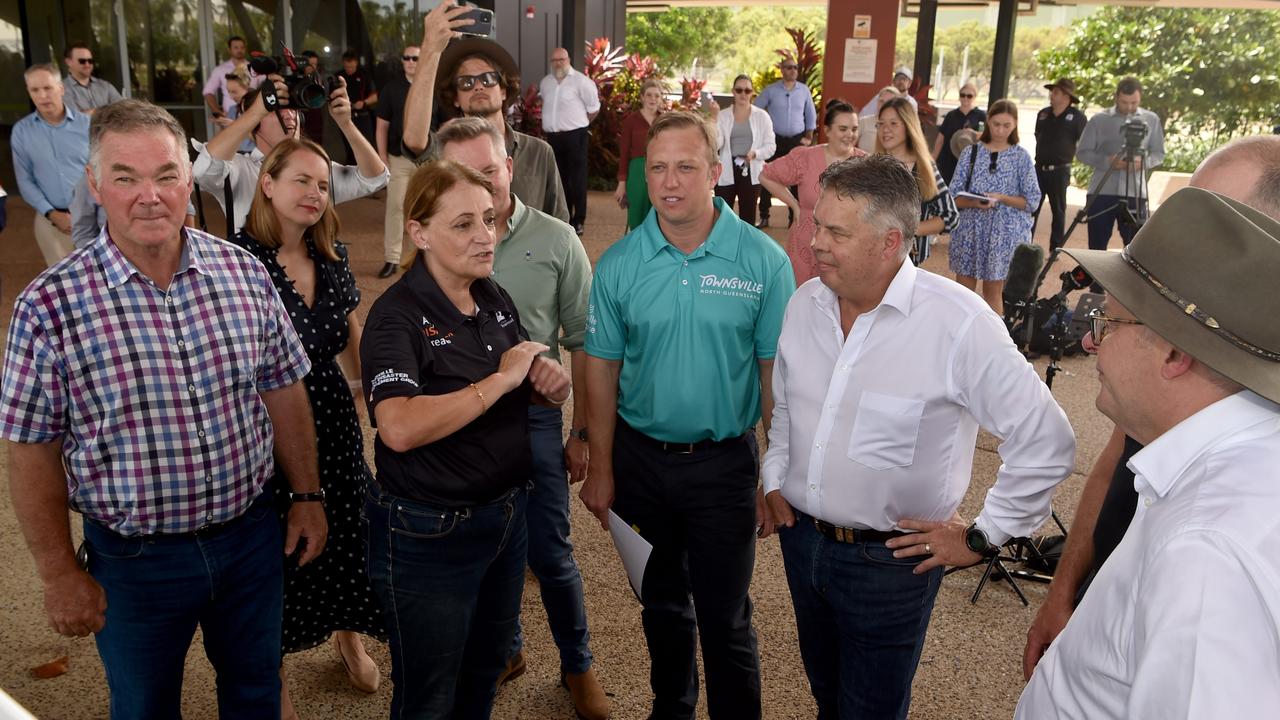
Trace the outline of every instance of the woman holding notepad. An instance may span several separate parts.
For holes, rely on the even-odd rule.
[[[977,291],[977,281],[982,280],[981,295],[997,313],[1003,315],[1003,288],[1014,249],[1018,244],[1031,242],[1032,213],[1040,201],[1041,195],[1031,155],[1018,145],[1016,105],[1009,100],[999,100],[990,105],[986,126],[979,140],[961,153],[951,189],[960,212],[960,222],[952,233],[949,251],[950,266],[960,284]]]

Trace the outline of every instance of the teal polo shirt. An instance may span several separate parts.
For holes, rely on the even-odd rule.
[[[597,264],[591,291],[585,352],[605,360],[621,360],[618,413],[629,425],[648,436],[668,442],[695,442],[707,439],[720,440],[740,435],[755,425],[761,413],[758,361],[774,358],[785,307],[795,287],[790,261],[777,242],[737,217],[719,197],[713,200],[719,215],[706,242],[687,256],[667,241],[660,230],[656,213],[650,213],[642,224],[606,251]]]

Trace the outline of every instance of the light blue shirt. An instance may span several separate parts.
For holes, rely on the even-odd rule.
[[[89,157],[88,139],[89,117],[67,105],[65,119],[57,125],[48,124],[36,111],[18,121],[13,128],[10,141],[16,178],[21,196],[38,214],[43,215],[53,209],[67,210],[72,204],[73,191],[84,174]]]
[[[793,137],[816,129],[817,115],[810,91],[803,83],[797,82],[791,90],[786,89],[784,81],[777,81],[764,89],[755,101],[755,105],[767,111],[772,119],[775,135],[781,137]]]
[[[758,361],[775,357],[784,311],[795,286],[790,262],[778,243],[734,214],[719,197],[714,202],[719,215],[707,240],[688,256],[669,243],[660,230],[656,213],[650,213],[641,225],[606,251],[597,265],[588,310],[586,353],[599,358],[622,361],[619,380],[618,414],[630,425],[643,434],[668,442],[696,442],[707,439],[722,440],[743,434],[755,424],[762,413]]]

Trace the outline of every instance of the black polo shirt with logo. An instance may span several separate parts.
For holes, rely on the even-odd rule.
[[[381,296],[370,309],[360,347],[364,390],[371,423],[376,427],[376,404],[389,398],[443,395],[464,389],[496,372],[504,352],[527,338],[511,297],[490,278],[474,281],[470,290],[478,308],[474,317],[464,316],[442,292],[420,257],[403,277]],[[486,397],[489,410],[449,436],[405,452],[392,451],[379,437],[375,439],[376,481],[383,490],[398,497],[454,508],[490,503],[512,488],[526,484],[531,458],[526,416],[532,390],[527,379],[518,389],[498,397]]]
[[[1034,133],[1036,140],[1036,152],[1035,163],[1037,167],[1054,166],[1070,166],[1075,156],[1077,144],[1084,130],[1087,121],[1083,112],[1074,104],[1069,106],[1061,115],[1054,115],[1051,105],[1038,112]]]

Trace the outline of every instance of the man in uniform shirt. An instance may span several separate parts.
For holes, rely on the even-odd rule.
[[[183,129],[165,110],[137,100],[121,100],[96,112],[91,132],[90,188],[109,218],[98,241],[37,278],[16,300],[0,389],[0,434],[7,438],[13,508],[40,573],[49,623],[59,634],[82,637],[94,632],[109,684],[111,717],[179,717],[184,656],[199,624],[216,677],[221,717],[279,719],[283,561],[305,564],[320,554],[327,536],[310,404],[302,381],[311,364],[267,273],[253,257],[216,238],[182,226],[192,182]],[[275,455],[293,491],[285,538],[270,498]],[[84,554],[77,558],[68,523],[68,508],[84,515]]]
[[[468,37],[451,41],[456,30],[472,23],[470,19],[461,17],[470,9],[453,4],[454,0],[443,1],[424,16],[418,78],[434,78],[434,82],[419,82],[412,85],[406,100],[403,145],[406,155],[413,153],[420,163],[434,156],[431,125],[436,92],[442,105],[449,111],[485,119],[503,134],[513,166],[512,191],[527,205],[568,223],[570,217],[553,150],[546,141],[518,132],[507,123],[504,112],[509,105],[519,100],[519,70],[510,54],[499,44],[486,38]]]
[[[400,264],[405,233],[403,203],[408,181],[417,166],[402,145],[404,112],[407,95],[416,75],[420,59],[420,48],[416,45],[407,45],[402,52],[401,58],[404,76],[395,78],[383,88],[377,108],[376,147],[380,158],[390,173],[386,202],[384,226],[384,265],[378,274],[379,279],[390,277]]]
[[[1019,701],[1017,719],[1153,717],[1237,718],[1270,716],[1280,704],[1280,561],[1273,549],[1280,540],[1280,488],[1274,483],[1280,455],[1280,330],[1274,319],[1280,308],[1273,281],[1280,272],[1280,222],[1222,195],[1189,186],[1166,200],[1122,253],[1067,249],[1108,291],[1107,310],[1092,317],[1091,337],[1098,348],[1098,409],[1144,448],[1129,459],[1139,500],[1130,525],[1064,629],[1041,659]]]
[[[1084,113],[1078,109],[1075,82],[1069,78],[1063,78],[1045,87],[1050,90],[1050,105],[1038,113],[1035,127],[1036,149],[1035,165],[1038,183],[1043,193],[1043,200],[1036,212],[1037,222],[1041,209],[1048,204],[1051,214],[1050,252],[1063,244],[1066,214],[1066,194],[1071,180],[1071,165],[1076,153],[1076,148],[1087,123]]]
[[[1138,226],[1123,219],[1119,207],[1126,206],[1132,217],[1141,222],[1147,213],[1147,171],[1159,166],[1165,155],[1161,120],[1154,113],[1140,107],[1142,87],[1137,78],[1127,77],[1118,83],[1115,95],[1115,105],[1094,115],[1087,124],[1079,142],[1076,155],[1079,160],[1093,168],[1089,189],[1088,247],[1105,251],[1116,223],[1126,246],[1137,232]],[[1137,123],[1146,127],[1145,136],[1131,159],[1125,151],[1125,125]],[[1112,170],[1105,185],[1101,181]]]
[[[586,215],[588,150],[589,142],[588,127],[600,110],[599,93],[594,81],[574,69],[566,49],[557,47],[550,56],[551,73],[544,77],[538,86],[542,101],[541,119],[543,131],[554,152],[565,190],[570,214],[570,223],[581,236]]]
[[[573,384],[576,397],[569,440],[562,445],[562,410],[534,405],[529,406],[529,430],[532,449],[531,488],[526,508],[529,566],[537,578],[552,634],[559,649],[562,675],[572,694],[577,715],[584,720],[605,720],[610,714],[609,702],[593,670],[581,576],[570,540],[569,484],[581,481],[586,472],[587,444],[584,344],[591,269],[585,249],[568,225],[524,204],[511,190],[511,159],[506,157],[503,137],[491,124],[480,118],[458,118],[443,125],[437,135],[441,159],[456,161],[484,174],[495,186],[494,213],[500,239],[495,250],[493,277],[511,296],[530,339],[552,348],[545,356],[553,362],[560,363],[559,346],[571,353]],[[518,631],[509,673],[525,666],[522,633]]]
[[[1073,469],[1075,438],[1063,411],[1012,342],[1001,320],[980,299],[949,280],[916,268],[907,258],[919,219],[919,195],[913,174],[887,154],[837,162],[822,174],[813,245],[821,276],[802,285],[787,306],[773,375],[774,413],[762,474],[766,500],[780,532],[785,567],[795,609],[802,658],[821,717],[907,718],[912,682],[944,566],[969,566],[995,553],[1010,538],[1028,536],[1048,518],[1053,490]],[[970,483],[978,427],[1002,439],[999,450],[1003,462],[981,512],[971,523],[955,513]]]
[[[63,57],[69,74],[64,82],[64,100],[73,107],[91,117],[95,109],[120,99],[121,95],[115,87],[105,80],[93,76],[95,60],[91,51],[85,43],[73,43],[67,47]]]
[[[34,235],[47,266],[52,266],[74,250],[71,234],[71,206],[75,187],[82,177],[89,158],[89,117],[64,103],[64,89],[60,75],[53,64],[40,64],[27,69],[24,74],[27,91],[37,110],[15,123],[10,140],[15,174],[21,196],[34,210]]]
[[[811,93],[805,84],[798,81],[798,64],[790,57],[784,57],[779,66],[783,78],[765,87],[757,98],[755,104],[768,112],[773,123],[776,142],[776,149],[772,159],[776,160],[785,156],[795,148],[811,144],[817,125],[817,114]],[[761,187],[759,203],[759,220],[756,227],[765,228],[769,225],[772,195]],[[789,224],[794,221],[789,209]],[[792,187],[793,196],[797,194],[797,189]]]
[[[721,170],[715,129],[694,113],[673,112],[660,115],[649,131],[645,174],[655,213],[601,256],[593,282],[586,348],[590,466],[580,497],[606,527],[612,509],[654,546],[641,588],[642,618],[651,658],[652,718],[694,718],[698,690],[696,651],[699,637],[706,676],[708,711],[712,719],[750,720],[761,717],[759,666],[748,591],[754,562],[758,454],[754,430],[757,419],[770,417],[772,367],[784,305],[795,285],[790,262],[776,242],[738,218],[713,191]]]

